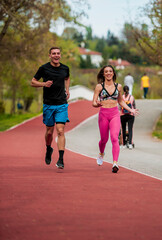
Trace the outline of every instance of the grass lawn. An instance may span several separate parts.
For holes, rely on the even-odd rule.
[[[37,113],[26,113],[22,114],[17,114],[13,115],[7,114],[0,114],[0,131],[4,131],[24,121],[40,114],[41,113],[37,114],[39,113],[35,114]]]
[[[153,132],[153,136],[154,136],[162,140],[162,113],[157,123],[154,131]]]

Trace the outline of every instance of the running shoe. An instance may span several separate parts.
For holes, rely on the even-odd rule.
[[[45,161],[47,165],[50,165],[51,161],[51,157],[53,152],[53,148],[51,147],[50,146],[50,150],[46,151]]]
[[[112,172],[115,173],[117,173],[119,169],[118,165],[115,163],[114,163],[112,168]]]
[[[64,167],[63,159],[59,159],[56,164],[57,168],[61,169],[65,168]]]
[[[133,148],[132,143],[131,145],[130,143],[128,147],[131,151]]]
[[[99,156],[97,158],[97,163],[100,167],[103,163],[104,152],[103,154],[99,153]]]

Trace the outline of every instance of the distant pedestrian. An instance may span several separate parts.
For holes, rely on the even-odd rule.
[[[23,106],[21,102],[18,100],[17,105],[18,113],[21,114],[23,110]]]
[[[121,116],[122,133],[123,139],[123,148],[126,148],[126,125],[128,122],[128,129],[129,143],[128,148],[131,150],[133,147],[132,142],[133,130],[133,126],[135,118],[134,114],[128,111],[124,108],[121,108],[121,112],[120,110]],[[123,89],[124,93],[122,97],[125,103],[132,109],[136,109],[136,106],[134,97],[130,94],[129,93],[129,88],[128,86],[124,86]]]
[[[67,100],[70,96],[69,89],[70,82],[69,73],[69,67],[61,63],[60,64],[61,52],[59,47],[52,47],[49,51],[50,62],[43,65],[39,68],[37,72],[34,76],[31,82],[31,86],[36,87],[43,87],[43,122],[46,126],[45,140],[46,144],[46,152],[45,161],[48,166],[51,162],[51,157],[53,150],[51,145],[53,138],[54,125],[56,124],[56,129],[58,137],[57,142],[58,149],[59,153],[59,158],[56,164],[57,167],[63,169],[64,167],[63,157],[65,148],[65,137],[64,132],[65,124],[69,121],[68,116],[68,105]],[[38,81],[43,77],[43,83]]]
[[[134,114],[138,114],[138,110],[136,109],[131,108],[123,101],[122,94],[122,88],[121,84],[115,83],[116,79],[116,74],[114,69],[111,65],[107,65],[102,68],[99,72],[97,76],[97,78],[98,84],[97,84],[94,92],[93,101],[92,105],[95,107],[100,107],[98,123],[99,124],[100,134],[101,139],[99,142],[99,151],[100,149],[99,155],[97,159],[97,163],[99,166],[103,164],[104,151],[106,146],[106,144],[109,138],[109,132],[111,133],[110,134],[112,145],[113,164],[112,168],[112,172],[116,174],[119,169],[119,168],[117,164],[120,150],[118,138],[120,129],[120,114],[118,108],[118,103],[124,108],[128,110],[130,112]]]
[[[124,81],[124,85],[128,86],[129,88],[129,94],[133,95],[132,94],[134,81],[134,79],[129,72],[126,77],[125,75]]]
[[[146,73],[144,73],[141,79],[141,91],[143,88],[143,94],[144,94],[143,96],[146,100],[148,92],[148,91],[150,87],[150,80]]]

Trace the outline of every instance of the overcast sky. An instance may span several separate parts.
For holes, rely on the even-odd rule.
[[[88,18],[83,18],[81,22],[87,26],[91,26],[92,27],[93,35],[100,37],[104,36],[105,38],[107,35],[107,31],[109,30],[117,36],[120,37],[121,31],[123,27],[125,22],[137,22],[140,18],[141,20],[141,16],[139,16],[140,12],[140,8],[144,7],[148,2],[149,4],[149,0],[86,0],[89,2],[90,8],[91,9],[85,8]],[[56,32],[60,35],[65,27],[70,25],[68,25],[62,22],[60,22],[55,29],[56,29]],[[69,4],[73,0],[68,0]],[[144,22],[147,19],[143,19]]]

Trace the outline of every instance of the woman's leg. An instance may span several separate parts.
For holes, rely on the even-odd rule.
[[[98,121],[100,133],[101,140],[99,141],[99,145],[100,153],[104,153],[105,147],[109,137],[109,122],[107,118],[106,120],[106,118],[102,112],[100,112],[99,115],[99,119]]]
[[[134,120],[134,116],[130,115],[129,114],[128,125],[129,139],[129,144],[132,144],[132,137],[133,133],[132,135],[133,131],[133,126]]]
[[[124,114],[122,117],[121,115],[121,119],[122,131],[123,141],[123,145],[127,144],[126,143],[126,120]]]
[[[119,153],[120,150],[118,138],[120,129],[120,117],[119,112],[117,115],[112,118],[109,124],[110,132],[111,139],[112,143],[112,149],[113,161],[117,162],[118,161]]]

